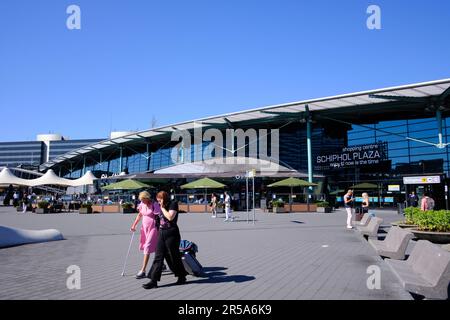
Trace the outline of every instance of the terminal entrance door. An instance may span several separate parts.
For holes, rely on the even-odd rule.
[[[422,198],[426,194],[432,197],[435,201],[435,210],[445,209],[446,207],[445,191],[445,187],[443,183],[439,184],[434,184],[412,185],[407,185],[407,194],[409,195],[413,190],[419,199],[419,206],[420,208]]]

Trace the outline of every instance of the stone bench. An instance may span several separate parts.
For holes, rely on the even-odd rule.
[[[439,246],[425,240],[418,240],[408,259],[404,261],[396,260],[385,260],[399,280],[404,288],[409,292],[430,299],[448,299],[448,288],[450,280],[450,253],[443,249]]]
[[[355,226],[367,226],[371,218],[369,214],[370,213],[365,213],[362,218],[361,221],[355,222]]]
[[[365,226],[357,226],[357,230],[363,235],[376,238],[378,237],[378,231],[380,226],[383,221],[383,219],[376,217],[374,217],[369,219],[369,223]]]
[[[399,260],[404,260],[407,247],[408,247],[409,241],[413,239],[414,235],[409,231],[396,226],[392,226],[387,234],[385,240],[381,241],[373,239],[369,239],[369,242],[376,251],[381,256]]]

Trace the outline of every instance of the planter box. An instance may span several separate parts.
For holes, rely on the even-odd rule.
[[[186,204],[179,204],[179,211],[182,212],[188,212],[188,205]]]
[[[398,226],[398,227],[407,229],[412,228],[416,228],[419,226],[415,225],[407,224],[403,221],[399,221],[391,223],[392,226]]]
[[[274,213],[285,213],[286,211],[284,207],[274,207],[272,208],[273,212]]]
[[[121,211],[121,206],[119,205],[105,205],[104,204],[102,213],[120,213]]]
[[[36,214],[44,214],[49,213],[49,210],[45,208],[36,208],[35,211]]]
[[[208,212],[207,207],[207,205],[203,204],[189,204],[189,208],[188,212],[199,213],[206,213]]]
[[[122,208],[121,211],[123,214],[129,214],[136,213],[136,210],[133,208]]]
[[[316,211],[319,213],[330,213],[332,212],[332,208],[330,207],[317,207]]]
[[[217,208],[216,206],[216,212],[219,213],[224,213],[225,212],[224,208]]]
[[[289,204],[285,204],[284,209],[285,207],[286,212],[316,212],[317,208],[318,207],[314,204],[310,204],[309,207],[309,211],[308,209],[308,205],[303,203],[293,203],[292,206],[292,211]]]
[[[415,236],[418,240],[427,240],[433,243],[440,244],[450,244],[450,232],[438,232],[426,231],[422,231],[415,229],[411,229],[411,231]]]
[[[79,211],[80,214],[89,214],[93,213],[92,207],[90,208],[80,208]]]
[[[92,208],[92,212],[95,213],[121,213],[122,211],[122,209],[120,205],[93,205]]]
[[[101,205],[93,205],[92,208],[92,212],[95,213],[102,213],[103,211],[103,209]]]

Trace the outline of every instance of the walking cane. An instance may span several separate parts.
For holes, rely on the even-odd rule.
[[[122,273],[121,275],[123,278],[125,270],[126,266],[126,265],[130,251],[131,247],[134,237],[134,233],[133,231],[131,238],[129,246],[126,257],[124,263]]]

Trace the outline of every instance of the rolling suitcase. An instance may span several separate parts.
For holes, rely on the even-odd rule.
[[[188,240],[181,240],[179,248],[185,270],[191,275],[199,277],[202,273],[203,268],[196,258],[196,253],[198,252],[198,248],[196,244]]]
[[[183,265],[186,271],[191,275],[193,275],[197,277],[201,276],[203,267],[202,266],[194,256],[188,252],[186,252],[182,254],[182,259]]]

